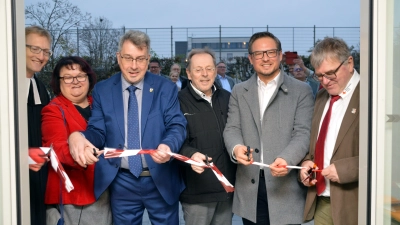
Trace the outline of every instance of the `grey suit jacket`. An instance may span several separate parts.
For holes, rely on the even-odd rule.
[[[253,158],[255,162],[260,162],[261,141],[263,145],[263,159],[265,164],[272,164],[277,157],[284,158],[289,165],[298,165],[307,153],[309,146],[310,130],[314,101],[311,89],[307,84],[290,77],[281,71],[282,75],[278,81],[278,86],[267,106],[261,124],[258,92],[257,75],[253,75],[249,80],[235,85],[230,98],[228,119],[224,134],[224,138],[227,149],[231,151],[238,144],[249,146],[254,149]],[[302,216],[304,207],[306,192],[303,185],[299,183],[297,177],[298,171],[292,169],[285,177],[273,177],[268,168],[265,168],[265,177],[268,199],[270,220],[271,224],[300,224],[303,220]],[[239,164],[237,168],[233,208],[234,213],[256,223],[256,210],[260,168],[254,165],[246,166]]]
[[[318,92],[320,84],[320,83],[312,78],[307,78],[307,82],[311,88],[313,93],[314,98]]]
[[[230,85],[231,89],[232,90],[235,84],[236,84],[234,80],[234,79],[227,75],[224,76],[227,78],[227,79]],[[219,77],[217,73],[217,76],[215,80],[216,84],[217,82],[218,84],[221,88],[223,87]]]

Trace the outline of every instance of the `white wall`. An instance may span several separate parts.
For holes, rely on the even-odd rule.
[[[0,2],[0,14],[2,17],[0,20],[0,70],[1,77],[0,90],[0,224],[9,225],[20,224],[24,225],[30,223],[29,206],[29,183],[27,159],[28,152],[27,135],[26,100],[26,92],[17,90],[25,90],[14,84],[21,84],[26,80],[25,75],[25,55],[24,20],[24,0],[6,0]],[[21,201],[17,201],[17,191],[20,186]],[[19,146],[20,158],[16,159],[16,146]],[[17,172],[21,171],[19,181],[20,185],[17,186]],[[20,162],[20,167],[16,168],[16,161]],[[17,129],[15,121],[19,121],[19,125]],[[15,130],[19,130],[19,135],[15,135]],[[16,145],[16,140],[19,140],[18,145]],[[17,208],[20,204],[20,210]],[[17,63],[14,59],[18,59]],[[18,78],[15,74],[19,74]]]

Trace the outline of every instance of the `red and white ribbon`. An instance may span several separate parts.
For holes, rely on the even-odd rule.
[[[65,187],[68,192],[68,193],[74,189],[74,187],[70,179],[65,171],[51,145],[50,150],[50,157],[51,165],[54,170],[58,175]]]
[[[207,165],[203,162],[198,162],[191,159],[185,156],[176,153],[168,152],[169,155],[174,158],[183,162],[193,165],[199,166],[205,168],[210,168],[213,172],[224,188],[226,192],[232,192],[234,191],[234,187],[213,163],[211,163]],[[139,154],[150,154],[155,151],[159,151],[158,150],[150,149],[152,150],[138,149],[128,150],[109,148],[104,148],[104,156],[106,159],[111,158],[120,157],[133,156]]]
[[[48,158],[47,155],[50,150],[50,147],[30,147],[29,150],[29,156],[28,160],[29,164],[39,164],[44,163],[46,162]]]
[[[279,166],[277,167],[292,169],[302,169],[307,167],[294,166],[286,165],[284,166]],[[270,165],[261,163],[259,162],[254,162],[251,164],[256,165],[263,167],[268,167],[269,169]]]

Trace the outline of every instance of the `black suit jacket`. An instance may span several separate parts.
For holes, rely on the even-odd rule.
[[[33,88],[32,83],[30,84],[27,107],[28,121],[28,141],[29,147],[38,147],[42,146],[41,118],[41,112],[44,107],[49,103],[50,99],[49,95],[44,84],[35,76],[34,77],[37,86],[41,102],[39,105],[35,105],[33,94]],[[31,225],[41,225],[46,224],[46,207],[44,203],[44,197],[46,186],[48,169],[47,171],[47,165],[44,165],[37,173],[29,169],[30,181],[30,193]]]
[[[188,79],[186,77],[180,76],[179,78],[182,84],[181,89],[181,90],[185,88],[188,84]]]

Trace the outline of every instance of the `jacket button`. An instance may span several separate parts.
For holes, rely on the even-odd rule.
[[[253,183],[254,185],[255,181],[254,179],[253,179],[251,179],[251,183]]]
[[[259,151],[256,147],[255,152],[258,153],[259,153]]]

